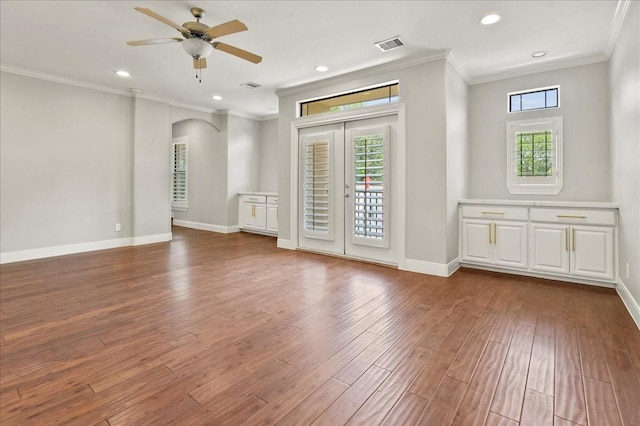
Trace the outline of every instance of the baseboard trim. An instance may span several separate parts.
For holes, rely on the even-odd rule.
[[[195,222],[191,221],[173,219],[173,225],[178,226],[194,229],[202,230],[225,234],[230,233],[239,232],[239,228],[238,225],[226,226]]]
[[[443,264],[425,261],[410,259],[405,259],[399,267],[399,269],[419,273],[444,277],[448,277],[459,268],[458,258],[448,264]]]
[[[130,245],[135,246],[149,244],[164,242],[171,241],[172,239],[172,233],[166,233],[164,234],[159,234],[137,237],[132,237]]]
[[[295,250],[296,246],[293,244],[292,240],[280,238],[278,238],[277,241],[277,247],[280,248],[284,249]]]
[[[640,306],[636,300],[633,297],[624,283],[619,279],[617,284],[616,289],[624,304],[637,326],[640,330]]]
[[[131,237],[96,241],[90,242],[40,248],[0,253],[0,264],[11,263],[59,256],[101,250],[154,243],[169,241],[172,239],[172,233],[161,234],[138,237]]]

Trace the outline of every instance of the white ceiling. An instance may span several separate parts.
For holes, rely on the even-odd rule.
[[[176,102],[213,110],[224,109],[259,117],[269,116],[277,112],[278,102],[275,90],[326,78],[408,57],[427,55],[438,49],[451,49],[472,83],[485,80],[496,74],[573,61],[603,60],[607,58],[621,20],[622,0],[592,1],[124,1],[2,1],[0,5],[0,62],[4,71],[38,73],[120,90],[139,89],[146,95],[172,99]],[[208,58],[208,68],[203,71],[201,84],[196,80],[191,60],[179,43],[135,47],[127,46],[126,41],[165,37],[181,37],[177,31],[135,10],[136,6],[148,8],[179,24],[194,20],[188,9],[196,5],[208,12],[201,22],[211,26],[234,19],[243,21],[250,30],[222,37],[222,41],[263,56],[263,62],[256,65],[216,50]],[[399,35],[407,45],[393,51],[381,52],[372,43]],[[488,13],[498,13],[504,18],[493,26],[480,25],[479,20]],[[249,80],[263,86],[253,91],[239,86]],[[128,70],[133,76],[124,80],[113,73],[119,69]],[[544,59],[533,59],[530,53],[542,50],[550,52]],[[331,69],[320,74],[313,68],[321,63]],[[223,96],[221,102],[210,99],[215,94]]]

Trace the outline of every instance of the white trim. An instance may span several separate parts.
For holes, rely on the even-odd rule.
[[[158,234],[136,237],[132,237],[130,245],[134,246],[150,244],[156,243],[167,242],[172,240],[172,232],[162,234]]]
[[[402,266],[398,265],[398,269],[413,272],[444,277],[448,277],[459,268],[459,263],[457,257],[455,260],[448,264],[444,264],[425,261],[412,259],[404,259]]]
[[[226,234],[231,233],[239,232],[239,228],[238,225],[226,226],[195,222],[183,220],[173,219],[173,225],[192,229],[203,230],[213,232]]]
[[[563,120],[562,116],[556,116],[554,117],[544,117],[537,119],[518,120],[508,121],[506,127],[506,184],[508,191],[512,194],[558,194],[563,188]],[[515,167],[515,144],[516,134],[521,131],[541,131],[551,127],[553,138],[553,157],[552,162],[553,172],[552,176],[528,177],[520,177],[516,176]]]
[[[618,279],[616,290],[618,294],[622,300],[624,304],[637,326],[640,330],[640,306],[636,300],[633,297],[621,279]]]
[[[607,61],[609,58],[602,53],[595,54],[547,61],[542,63],[530,64],[523,66],[519,66],[505,69],[501,71],[488,74],[471,76],[469,84],[473,85],[491,82],[518,77],[541,73],[551,71],[586,65]]]
[[[171,102],[171,106],[192,110],[198,111],[201,112],[214,114],[216,111],[215,109],[197,106],[192,105],[183,103],[181,102],[176,102],[172,100]],[[219,131],[218,129],[216,128]]]
[[[471,78],[457,56],[450,49],[446,57],[447,60],[458,73],[463,80],[469,85],[471,81]]]
[[[616,9],[612,22],[606,48],[604,54],[608,60],[612,54],[625,18],[632,0],[619,0]]]
[[[459,257],[456,257],[455,259],[448,263],[450,264],[447,265],[448,269],[448,276],[450,276],[459,269],[460,269],[460,262]]]
[[[441,50],[434,53],[430,53],[426,55],[418,55],[378,65],[328,78],[277,89],[275,93],[279,98],[312,90],[326,88],[327,86],[342,83],[346,83],[366,77],[373,76],[391,71],[395,71],[422,64],[432,62],[446,58],[449,52],[448,50]]]
[[[296,250],[296,246],[291,239],[278,238],[277,241],[277,247],[279,248],[292,250]]]
[[[40,248],[0,253],[0,264],[10,263],[73,254],[116,248],[168,241],[172,240],[172,234],[168,233],[132,238],[131,237],[105,240],[56,246],[44,247]]]

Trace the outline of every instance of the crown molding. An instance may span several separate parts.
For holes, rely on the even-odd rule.
[[[485,83],[534,74],[590,64],[607,61],[608,59],[603,53],[577,57],[560,59],[543,63],[511,68],[497,73],[483,75],[473,76],[471,78],[470,84],[473,85]]]
[[[450,51],[446,50],[440,50],[434,53],[413,56],[370,67],[324,79],[298,85],[278,89],[274,92],[279,98],[308,91],[310,90],[323,88],[329,85],[339,84],[362,78],[378,75],[383,73],[407,68],[418,65],[445,59]]]
[[[198,111],[200,112],[216,114],[216,109],[197,106],[187,104],[179,102],[172,101],[171,106]]]
[[[604,54],[608,60],[609,59],[614,49],[625,18],[631,4],[633,0],[619,0],[614,15],[611,26],[606,48]]]
[[[450,49],[446,57],[448,61],[463,79],[467,84],[471,84],[471,78],[467,72],[457,56]]]
[[[10,66],[2,64],[0,67],[0,71],[19,75],[58,83],[94,90],[100,91],[108,93],[126,96],[132,96],[129,90],[100,85],[57,75],[44,73],[28,69]]]

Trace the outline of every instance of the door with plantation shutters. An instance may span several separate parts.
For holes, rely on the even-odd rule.
[[[392,162],[396,148],[394,142],[397,131],[397,115],[389,116],[310,128],[299,130],[299,229],[298,233],[299,247],[307,249],[397,265],[396,241],[392,219],[398,210],[394,202],[395,169]]]
[[[343,201],[342,196],[343,176],[344,129],[342,123],[304,129],[300,130],[299,141],[299,209],[298,225],[299,229],[299,248],[338,254],[344,254],[344,222],[342,218]]]

